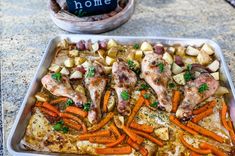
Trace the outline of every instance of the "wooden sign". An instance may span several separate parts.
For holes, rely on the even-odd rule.
[[[116,9],[118,0],[66,0],[69,12],[74,14],[80,17],[94,15],[102,14],[110,12]]]

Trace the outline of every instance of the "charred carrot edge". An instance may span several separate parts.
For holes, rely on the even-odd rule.
[[[191,151],[190,154],[190,156],[200,156],[202,155],[195,152]]]
[[[193,110],[193,114],[196,115],[201,113],[205,111],[210,108],[212,108],[216,105],[216,101],[214,100],[211,101],[207,103],[201,107],[195,110]]]
[[[234,145],[235,145],[235,133],[232,121],[231,120],[230,118],[227,122],[228,124],[228,125],[231,129],[229,132],[231,139]]]
[[[203,135],[211,138],[221,143],[225,142],[225,139],[222,137],[213,132],[210,131],[194,123],[189,121],[187,124],[188,127]]]
[[[133,141],[139,143],[137,144],[141,144],[144,140],[143,138],[139,136],[135,133],[134,134],[133,130],[130,129],[125,126],[123,126],[122,129]]]
[[[142,156],[148,156],[148,150],[143,147],[142,148],[141,146],[139,151]]]
[[[140,131],[134,130],[133,131],[133,132],[147,139],[156,144],[160,146],[163,146],[164,144],[164,143],[150,135],[146,133]]]
[[[122,136],[121,134],[121,138],[120,136],[115,142],[113,142],[105,145],[108,147],[113,147],[118,145],[122,143],[125,139],[126,135],[124,134]]]
[[[35,106],[37,107],[41,107],[42,106],[42,102],[38,101],[36,101]]]
[[[226,103],[224,102],[222,102],[222,106],[221,115],[221,119],[222,123],[226,130],[227,128],[228,131],[231,130],[227,123],[226,118],[226,114],[228,109]]]
[[[95,133],[90,133],[82,134],[78,136],[79,140],[87,140],[91,137],[102,136],[110,136],[110,131],[108,130],[100,130],[102,131],[93,132]]]
[[[50,104],[54,105],[55,104],[63,102],[65,102],[69,99],[65,97],[61,97],[59,98],[58,98],[54,100],[50,101]]]
[[[118,129],[113,122],[112,124],[111,122],[110,128],[111,130],[118,138],[122,136],[121,135]]]
[[[100,129],[105,125],[113,118],[114,114],[115,113],[111,112],[107,114],[103,119],[104,120],[101,120],[98,124],[94,125],[88,129],[91,133],[92,132],[96,131]]]
[[[173,94],[172,101],[172,112],[175,113],[177,109],[181,99],[181,92],[177,90],[175,90]]]
[[[76,122],[72,120],[68,119],[63,119],[64,123],[68,126],[74,129],[79,131],[81,129],[81,125],[80,125]]]
[[[97,154],[111,155],[112,154],[130,154],[132,152],[132,148],[128,145],[124,145],[126,146],[117,147],[109,148],[96,148],[95,150]]]
[[[43,102],[42,105],[42,107],[47,108],[49,110],[54,112],[59,115],[59,113],[60,113],[56,107],[52,105],[47,102]]]
[[[116,141],[115,137],[113,136],[109,137],[111,136],[106,137],[108,136],[94,136],[96,137],[91,137],[89,138],[89,142],[94,143],[103,144],[112,143]]]
[[[213,109],[211,108],[207,110],[206,111],[196,115],[192,120],[192,122],[197,123],[204,118],[212,114],[213,114]]]
[[[188,132],[193,135],[197,135],[198,133],[195,131],[189,128],[181,123],[180,122],[177,118],[172,115],[169,116],[170,121],[182,129]]]
[[[200,143],[199,146],[201,149],[210,149],[212,153],[216,155],[217,156],[226,156],[228,155],[216,147],[207,143],[203,142],[204,143]]]
[[[106,91],[105,95],[104,96],[103,108],[103,112],[107,112],[109,110],[107,108],[109,99],[111,92],[112,91]]]
[[[140,150],[140,145],[135,142],[129,137],[127,140],[127,144],[128,144],[133,148],[138,151]]]
[[[152,133],[154,129],[153,127],[148,125],[142,124],[138,124],[137,122],[133,121],[130,125],[130,127],[135,129],[138,130],[148,133]]]
[[[211,153],[211,150],[209,149],[199,149],[194,147],[186,142],[183,137],[184,135],[182,132],[179,136],[179,138],[181,142],[184,146],[192,151],[193,151],[200,154],[207,154]]]
[[[80,116],[84,118],[86,117],[88,113],[85,111],[84,111],[81,109],[77,107],[73,106],[68,106],[65,110],[65,112],[67,112],[75,114]]]
[[[39,107],[40,111],[51,116],[56,117],[58,116],[56,113],[49,110],[45,108],[41,107]]]
[[[86,126],[82,120],[75,116],[71,114],[67,113],[60,113],[60,117],[64,118],[68,118],[73,120],[79,123],[80,124],[81,124],[83,131],[83,133],[87,133],[87,129]]]

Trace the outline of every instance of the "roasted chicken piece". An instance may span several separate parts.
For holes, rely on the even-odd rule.
[[[171,76],[171,72],[170,65],[162,59],[162,56],[155,53],[150,53],[146,55],[145,56],[142,61],[141,65],[142,75],[145,80],[153,89],[156,93],[157,94],[159,103],[158,108],[166,111],[169,112],[171,111],[172,107],[171,97],[167,94],[167,87],[168,81],[169,81]]]
[[[209,73],[204,73],[194,80],[189,81],[184,88],[184,98],[176,113],[176,116],[182,120],[188,120],[191,118],[192,112],[192,111],[196,105],[213,95],[216,91],[219,86],[219,82],[214,79]]]
[[[117,108],[118,112],[123,115],[129,115],[131,112],[129,101],[130,95],[133,88],[135,87],[137,80],[136,74],[131,70],[129,68],[127,63],[120,59],[118,59],[117,62],[114,63],[112,67],[112,72],[114,83],[114,88],[116,92],[118,97],[118,101]]]
[[[101,117],[101,109],[100,107],[101,99],[107,83],[107,78],[105,77],[104,68],[100,64],[94,63],[93,62],[93,66],[89,67],[85,77],[85,85],[86,87],[89,91],[92,102],[88,114],[88,119],[90,123],[97,123]]]
[[[81,106],[88,101],[85,95],[78,93],[73,90],[71,86],[68,78],[64,76],[62,76],[60,81],[56,80],[52,78],[52,74],[48,73],[48,74],[44,76],[41,80],[43,86],[52,94],[56,96],[60,96],[67,97],[73,100],[76,106]]]

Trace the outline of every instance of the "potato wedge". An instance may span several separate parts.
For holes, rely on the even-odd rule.
[[[215,93],[215,95],[220,96],[221,96],[225,94],[229,94],[229,90],[225,87],[221,86],[219,86]]]
[[[164,53],[162,58],[169,64],[172,64],[173,63],[173,59],[171,55],[167,52]]]
[[[173,63],[172,66],[172,71],[174,74],[178,74],[182,72],[184,69],[175,63]]]
[[[142,59],[143,55],[143,51],[139,50],[136,50],[134,55],[134,59],[140,61]]]
[[[96,42],[92,44],[91,48],[93,52],[95,52],[99,50],[99,46],[98,42]]]
[[[112,71],[112,67],[106,66],[104,66],[104,71],[106,75],[110,74]]]
[[[116,41],[112,39],[110,39],[107,44],[107,49],[109,49],[113,47],[117,47],[118,45]]]
[[[215,72],[219,69],[220,65],[220,64],[218,60],[214,60],[212,63],[207,66],[212,72]]]
[[[108,56],[107,55],[105,60],[107,65],[109,65],[109,66],[113,64],[116,60]]]
[[[60,66],[56,64],[52,64],[49,68],[49,71],[56,72],[54,73],[60,72],[61,68]]]
[[[185,49],[187,48],[180,46],[179,45],[176,49],[176,53],[175,51],[176,55],[182,56],[185,56]]]
[[[70,58],[69,58],[65,60],[64,63],[65,67],[70,68],[74,66],[74,59]]]
[[[154,130],[154,134],[162,140],[166,141],[169,140],[169,131],[168,127],[162,127]]]
[[[76,71],[74,72],[70,75],[70,79],[79,79],[83,77],[83,75],[80,71]]]
[[[197,49],[191,46],[188,46],[186,50],[186,54],[192,56],[197,56],[198,55],[200,51]]]
[[[212,59],[206,52],[202,51],[200,51],[197,57],[198,62],[202,65],[206,65],[210,63],[212,60]]]
[[[42,92],[38,92],[35,96],[35,98],[38,100],[36,101],[45,102],[49,101],[49,96],[46,94]]]
[[[108,102],[107,109],[108,107],[108,112],[112,111],[114,109],[115,105],[115,99],[113,95],[111,95]]]
[[[85,95],[85,89],[82,85],[78,85],[75,89],[75,91],[84,95]]]
[[[178,84],[181,85],[185,85],[186,83],[185,79],[184,78],[184,72],[173,76],[174,81]]]
[[[214,51],[210,45],[205,43],[202,47],[201,50],[202,51],[206,52],[208,55],[213,55],[214,53]]]
[[[112,47],[107,51],[107,55],[112,58],[116,58],[118,52],[118,48],[116,47]]]
[[[143,42],[141,45],[140,49],[143,51],[153,51],[153,48],[151,44],[147,42]]]
[[[215,72],[210,74],[214,77],[215,80],[219,80],[220,79],[220,75],[219,72]]]
[[[101,49],[100,49],[97,51],[100,58],[105,59],[106,54],[105,50]]]
[[[69,75],[70,72],[69,71],[67,68],[63,67],[61,71],[59,72],[63,75]]]
[[[60,47],[62,49],[68,49],[69,47],[69,42],[65,39],[63,40],[62,41],[58,43],[57,47]]]
[[[168,47],[166,50],[168,53],[173,54],[175,53],[176,49],[177,48],[172,47]]]
[[[82,65],[86,71],[87,71],[90,66],[92,66],[92,63],[91,62],[87,60],[88,61],[85,61]]]
[[[86,60],[86,58],[82,57],[75,57],[74,60],[75,65],[77,66],[83,64]]]
[[[79,52],[80,51],[73,49],[75,50],[70,50],[68,53],[68,54],[70,57],[74,57],[78,56]]]

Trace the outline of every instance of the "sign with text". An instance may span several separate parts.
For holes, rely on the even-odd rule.
[[[80,17],[94,15],[96,15],[110,12],[116,9],[118,0],[66,0],[69,12],[74,14]]]

